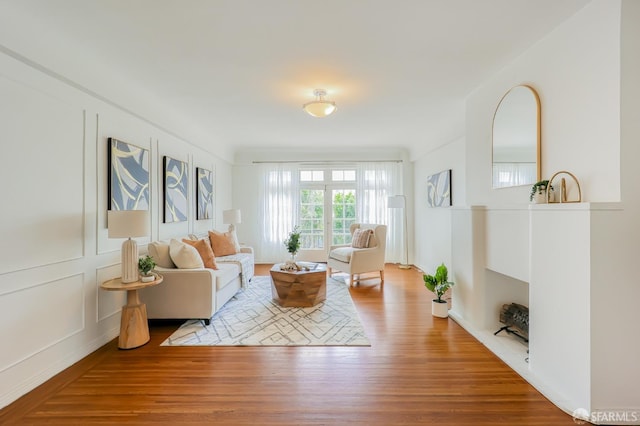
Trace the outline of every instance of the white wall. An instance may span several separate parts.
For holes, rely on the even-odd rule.
[[[0,170],[4,198],[0,226],[3,243],[0,247],[0,340],[5,343],[0,354],[0,407],[6,405],[117,336],[119,331],[121,305],[125,304],[125,293],[100,291],[99,284],[103,281],[120,275],[120,239],[108,239],[106,225],[107,197],[107,138],[114,137],[150,150],[150,183],[151,237],[137,239],[141,252],[146,251],[145,243],[154,239],[171,237],[221,226],[221,211],[231,205],[231,166],[224,161],[138,117],[72,86],[11,56],[0,53],[0,126],[2,133],[3,164]],[[162,194],[161,167],[164,154],[189,162],[189,221],[176,224],[162,224]],[[215,173],[215,220],[196,221],[193,180],[196,166],[206,167]]]
[[[625,410],[640,412],[640,369],[636,366],[640,353],[635,314],[640,293],[633,261],[640,251],[638,217],[640,202],[640,169],[636,166],[640,153],[640,3],[633,1],[594,0],[474,91],[467,99],[464,156],[466,198],[452,212],[452,218],[426,217],[416,204],[416,254],[419,259],[440,249],[442,242],[427,238],[427,229],[451,226],[453,275],[456,281],[451,314],[473,330],[485,332],[495,324],[487,311],[493,303],[494,293],[508,291],[510,279],[515,286],[529,280],[529,301],[531,310],[531,365],[517,370],[566,411],[581,407],[592,411]],[[552,206],[529,209],[528,202],[529,186],[491,190],[491,121],[497,104],[504,93],[517,84],[530,84],[540,94],[542,115],[542,178],[548,178],[559,170],[568,170],[579,178],[585,203],[578,205]],[[422,178],[418,173],[422,165],[450,161],[446,153],[436,151],[416,161],[416,193]],[[498,278],[489,268],[501,274],[498,290],[490,284]],[[514,300],[524,295],[514,292]]]
[[[640,369],[637,365],[640,358],[640,341],[638,337],[638,320],[637,315],[640,290],[636,265],[640,246],[640,169],[638,165],[640,152],[640,2],[633,0],[623,0],[621,15],[621,51],[620,124],[621,210],[608,214],[606,210],[593,213],[592,234],[597,243],[592,245],[592,258],[607,260],[593,266],[591,294],[592,306],[591,326],[592,338],[597,343],[591,348],[593,393],[592,397],[598,409],[611,410],[623,407],[635,407],[640,413]]]
[[[578,177],[582,187],[583,201],[620,201],[620,111],[620,74],[619,53],[620,9],[619,2],[595,0],[524,53],[500,72],[486,81],[468,97],[466,115],[468,205],[482,205],[527,204],[530,186],[491,190],[491,132],[493,115],[500,99],[512,86],[528,83],[539,93],[541,105],[542,177],[547,179],[559,170],[568,170]]]
[[[415,249],[413,255],[414,264],[427,273],[433,273],[439,264],[444,262],[450,269],[452,265],[451,248],[451,207],[432,208],[427,205],[427,176],[449,169],[453,170],[451,186],[452,202],[454,206],[464,205],[466,196],[465,189],[466,170],[465,165],[465,138],[458,138],[436,149],[422,158],[414,162],[414,189],[415,217]]]

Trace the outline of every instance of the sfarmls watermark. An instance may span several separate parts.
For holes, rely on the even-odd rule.
[[[588,422],[598,424],[637,424],[640,419],[640,412],[623,410],[619,411],[611,410],[613,411],[595,411],[589,412],[583,408],[578,408],[573,413],[573,419],[576,424],[585,424]]]

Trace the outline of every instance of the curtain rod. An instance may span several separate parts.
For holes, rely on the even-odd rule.
[[[348,161],[341,160],[305,161],[282,160],[280,161],[252,161],[252,164],[274,164],[297,163],[303,165],[341,164],[367,163],[381,163],[388,162],[399,163],[404,160],[374,160],[364,161],[360,160]]]

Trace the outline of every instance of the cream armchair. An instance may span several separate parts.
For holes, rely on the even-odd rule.
[[[373,233],[366,248],[356,248],[351,245],[338,245],[330,247],[327,263],[329,277],[332,273],[332,269],[348,273],[350,276],[350,282],[352,286],[354,282],[378,277],[360,278],[360,274],[371,272],[379,272],[382,285],[384,281],[385,251],[386,243],[386,233],[387,229],[386,225],[370,224],[354,224],[349,228],[352,236],[357,229],[372,229]]]

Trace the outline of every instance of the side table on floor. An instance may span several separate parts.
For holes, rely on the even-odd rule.
[[[121,349],[131,349],[139,347],[145,344],[150,340],[147,316],[146,305],[140,301],[138,290],[147,287],[153,286],[161,283],[164,278],[160,275],[156,274],[156,280],[149,282],[138,281],[131,283],[122,283],[121,278],[112,279],[102,283],[101,288],[105,290],[114,291],[127,291],[127,303],[122,309],[120,331],[118,346]]]

